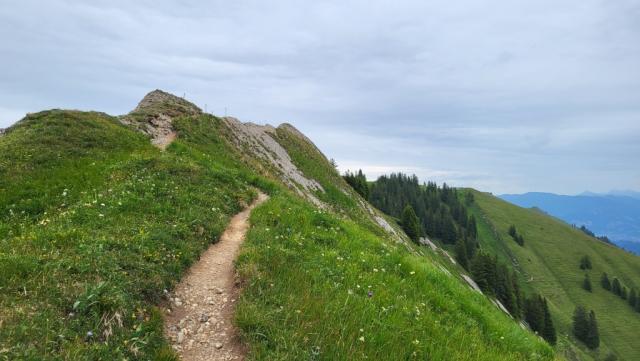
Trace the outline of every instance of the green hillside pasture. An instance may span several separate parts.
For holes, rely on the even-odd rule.
[[[611,278],[618,277],[624,285],[638,289],[640,285],[640,258],[588,236],[563,222],[535,210],[521,208],[499,199],[489,194],[473,191],[477,205],[488,218],[508,247],[508,253],[515,255],[526,279],[528,289],[536,290],[547,298],[557,328],[561,334],[567,335],[571,334],[571,318],[576,305],[582,305],[596,312],[601,336],[601,345],[599,353],[590,353],[595,357],[602,358],[612,351],[623,360],[634,360],[640,356],[640,346],[635,337],[640,327],[640,313],[634,312],[624,300],[605,290],[600,285],[600,277],[603,272],[607,272]],[[508,227],[513,224],[517,227],[518,232],[524,236],[525,246],[521,247],[512,240],[508,233]],[[584,271],[579,268],[579,259],[586,254],[593,262],[593,270]],[[581,286],[585,273],[589,273],[594,287],[593,293],[586,292]],[[490,239],[485,235],[480,232],[481,239]]]

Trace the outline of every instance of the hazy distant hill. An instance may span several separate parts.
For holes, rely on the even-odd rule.
[[[617,192],[606,195],[600,195],[591,193],[575,196],[559,195],[550,193],[530,192],[531,193],[501,195],[500,198],[525,208],[537,207],[552,215],[572,224],[584,225],[598,235],[605,235],[615,242],[626,248],[634,246],[633,242],[640,242],[640,199],[632,196],[638,196],[638,192]],[[640,247],[635,247],[636,252]]]

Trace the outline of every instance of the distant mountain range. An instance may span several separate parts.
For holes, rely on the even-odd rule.
[[[618,245],[640,255],[640,192],[630,191],[613,191],[606,194],[600,194],[588,192],[575,196],[561,195],[551,193],[533,192],[522,194],[506,194],[499,197],[516,205],[527,208],[536,207],[551,215],[578,226],[583,225],[598,235],[606,236]]]

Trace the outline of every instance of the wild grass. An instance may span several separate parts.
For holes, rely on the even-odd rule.
[[[251,218],[252,226],[238,263],[238,268],[246,283],[237,311],[237,321],[250,347],[250,359],[255,360],[400,360],[409,359],[450,360],[522,360],[553,359],[553,352],[547,344],[520,327],[495,307],[483,296],[472,291],[458,280],[442,271],[424,257],[410,253],[403,245],[388,243],[359,224],[316,209],[285,192],[279,192],[267,203],[254,211]]]
[[[0,220],[0,360],[108,360],[170,358],[171,354],[162,335],[162,316],[154,306],[163,300],[164,291],[177,282],[183,272],[209,244],[216,241],[232,215],[255,195],[245,179],[230,172],[226,165],[215,158],[198,158],[193,156],[194,146],[187,141],[179,141],[165,153],[150,147],[148,139],[121,126],[114,118],[95,113],[52,111],[29,117],[0,140]]]

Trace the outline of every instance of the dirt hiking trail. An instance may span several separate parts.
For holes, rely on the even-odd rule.
[[[235,278],[234,262],[249,227],[249,217],[252,209],[269,198],[261,192],[257,199],[248,207],[233,217],[218,242],[210,246],[202,255],[199,261],[192,266],[171,295],[169,304],[165,314],[164,332],[175,350],[183,361],[226,360],[243,360],[246,351],[240,341],[233,323],[234,312],[238,294]]]

